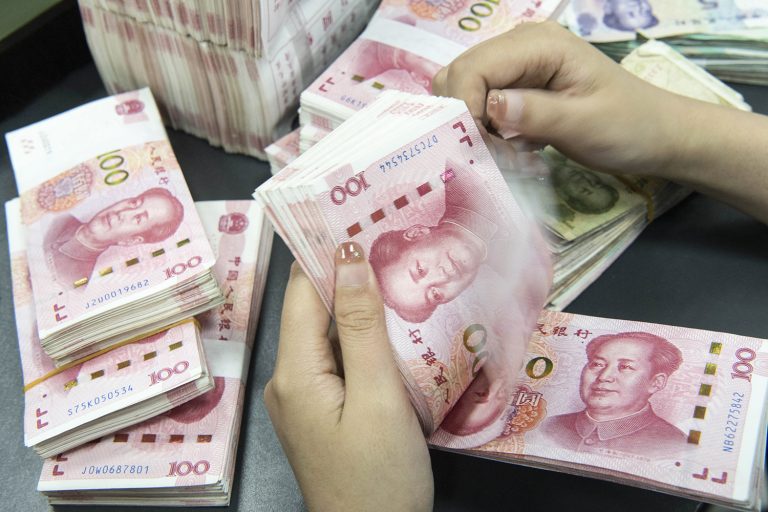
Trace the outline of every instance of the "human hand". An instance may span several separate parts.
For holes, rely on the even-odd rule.
[[[275,430],[294,471],[308,507],[313,511],[338,510],[372,511],[385,510],[432,510],[433,481],[429,456],[424,436],[398,371],[387,334],[382,302],[375,279],[360,247],[351,242],[339,247],[336,254],[335,318],[338,331],[338,345],[329,340],[330,318],[312,284],[297,264],[293,264],[284,302],[278,355],[273,376],[265,389],[264,400]]]
[[[527,23],[470,49],[437,74],[433,82],[433,94],[453,96],[465,101],[480,126],[490,124],[501,136],[521,138],[530,143],[550,144],[572,159],[595,169],[612,172],[664,175],[666,166],[679,146],[680,131],[677,120],[681,108],[677,96],[646,83],[623,69],[589,44],[553,22]],[[493,144],[498,147],[503,143],[493,136]]]

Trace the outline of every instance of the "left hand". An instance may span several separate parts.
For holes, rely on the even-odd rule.
[[[313,511],[339,510],[372,511],[384,510],[413,511],[432,510],[433,482],[429,455],[423,433],[400,376],[387,334],[382,301],[371,269],[357,244],[346,243],[337,252],[335,311],[342,362],[336,356],[329,336],[330,318],[312,284],[297,264],[293,264],[284,302],[279,348],[273,377],[265,389],[264,400],[274,427],[299,483],[307,505]]]

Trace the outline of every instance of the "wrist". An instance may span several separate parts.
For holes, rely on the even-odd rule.
[[[688,183],[696,180],[696,175],[701,168],[702,162],[711,158],[710,153],[713,149],[711,133],[713,119],[706,114],[711,106],[706,103],[669,93],[670,98],[663,110],[662,135],[665,140],[664,148],[660,153],[660,162],[658,162],[658,175],[675,182]]]

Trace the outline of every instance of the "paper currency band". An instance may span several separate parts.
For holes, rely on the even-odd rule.
[[[111,265],[103,268],[98,271],[98,276],[103,277],[113,273],[114,269]],[[74,289],[85,285],[89,282],[89,277],[83,277],[73,282]],[[124,263],[126,267],[134,266],[140,262],[139,257],[134,257],[125,261]],[[158,257],[166,253],[165,249],[161,248],[150,253],[152,258]],[[186,238],[177,242],[176,243],[176,248],[180,248],[190,243],[190,238]]]
[[[176,434],[168,434],[166,440],[166,434],[150,433],[115,433],[112,439],[112,443],[127,443],[131,437],[139,438],[141,443],[156,443],[160,442],[171,443],[196,443],[200,444],[213,442],[213,434],[198,434],[194,435]],[[87,444],[98,444],[108,438],[99,438]]]
[[[414,190],[395,199],[390,203],[376,210],[362,220],[350,225],[347,229],[347,233],[350,238],[360,233],[367,228],[377,223],[393,213],[433,191],[434,187],[432,182],[428,181],[416,187]],[[455,177],[455,172],[450,168],[440,174],[438,185],[446,183]]]
[[[123,346],[148,337],[163,331],[192,322],[200,329],[200,325],[195,317],[179,321],[163,327],[130,338],[110,347],[101,350],[77,360],[73,361],[55,369],[40,377],[24,385],[23,390],[24,393],[50,378],[78,365]],[[126,364],[126,361],[122,361],[118,366],[118,370],[130,366],[130,363]],[[120,367],[121,363],[125,365]]]
[[[648,192],[624,176],[616,175],[615,177],[633,191],[643,197],[646,203],[647,213],[646,217],[648,222],[654,221],[655,215],[655,207],[652,195]]]

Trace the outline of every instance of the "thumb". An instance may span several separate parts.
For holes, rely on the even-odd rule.
[[[362,402],[370,401],[373,396],[378,396],[395,386],[403,388],[387,332],[383,304],[372,269],[366,260],[362,247],[354,242],[346,242],[339,246],[335,254],[336,268],[336,283],[334,304],[335,314],[343,363],[346,386],[346,402],[352,402],[358,399]]]
[[[577,118],[573,101],[556,92],[534,89],[489,90],[486,103],[487,114],[492,125],[505,140],[519,135],[529,140],[555,145],[572,140],[575,134],[574,129],[578,123],[573,122]]]

